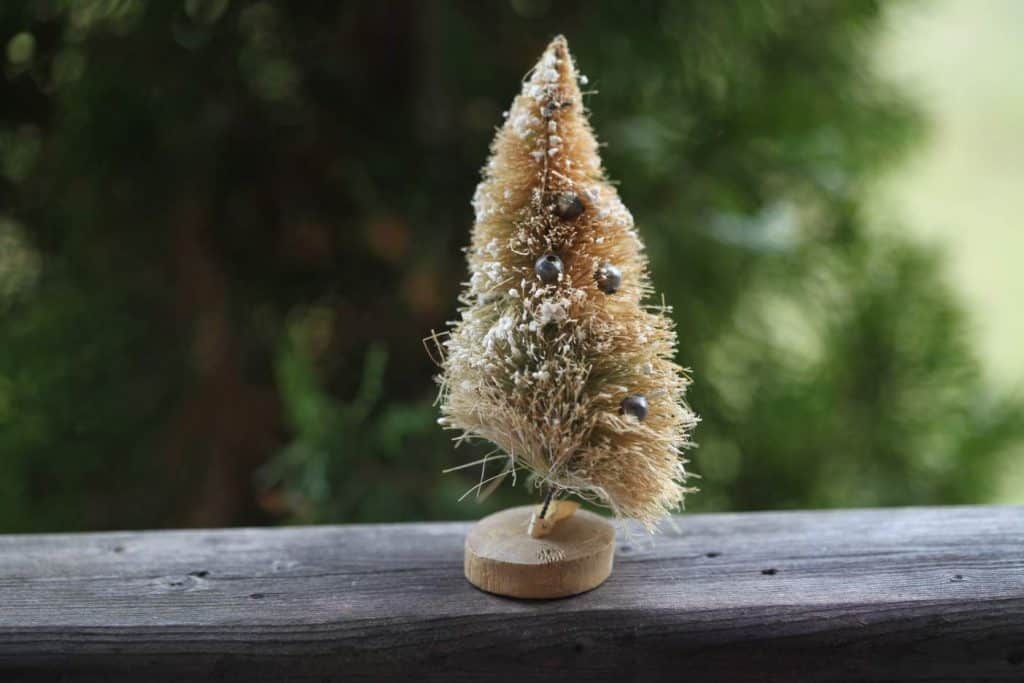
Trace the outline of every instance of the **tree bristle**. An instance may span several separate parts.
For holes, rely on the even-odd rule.
[[[673,360],[677,341],[673,325],[663,308],[649,309],[641,304],[651,291],[643,248],[630,214],[604,176],[597,144],[583,108],[577,73],[563,36],[552,41],[524,84],[494,142],[473,201],[476,217],[468,259],[471,276],[463,293],[461,314],[444,346],[441,405],[445,427],[493,442],[511,458],[514,466],[531,470],[539,481],[608,505],[619,515],[635,518],[650,526],[684,501],[686,474],[680,454],[697,419],[683,401],[688,377]],[[645,396],[649,407],[643,421],[619,409],[626,396]],[[604,292],[595,273],[611,265],[622,280],[612,293]],[[555,254],[562,269],[557,278],[542,276],[537,260]]]

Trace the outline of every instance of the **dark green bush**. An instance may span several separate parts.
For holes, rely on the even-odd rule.
[[[0,298],[0,530],[257,523],[281,519],[348,521],[476,516],[478,507],[454,502],[477,474],[440,475],[441,469],[476,457],[472,445],[455,452],[434,422],[432,372],[420,339],[452,317],[471,216],[469,202],[491,137],[523,74],[553,33],[565,33],[596,94],[588,100],[608,165],[648,244],[655,282],[675,311],[681,338],[680,360],[695,370],[691,403],[702,416],[692,470],[704,475],[693,508],[710,509],[984,501],[997,475],[998,454],[1021,438],[1021,405],[986,386],[935,256],[906,239],[868,227],[861,211],[867,183],[915,141],[922,124],[907,98],[873,75],[868,62],[883,3],[862,0],[375,2],[28,0],[0,4],[6,76],[0,80]],[[487,504],[494,506],[525,496],[523,482]]]

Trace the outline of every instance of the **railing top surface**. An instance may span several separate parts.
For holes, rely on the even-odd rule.
[[[0,666],[48,667],[45,662],[97,666],[113,653],[166,667],[178,656],[192,655],[190,667],[209,661],[253,665],[249,677],[297,656],[303,661],[288,671],[320,676],[328,662],[357,671],[391,671],[386,667],[437,656],[450,681],[452,670],[483,672],[502,660],[507,674],[523,657],[546,656],[562,663],[585,652],[597,678],[614,653],[648,651],[648,656],[698,656],[674,663],[713,677],[725,670],[743,678],[726,655],[729,648],[766,677],[773,667],[802,651],[801,663],[827,643],[860,642],[876,653],[890,647],[915,658],[923,637],[945,657],[964,653],[949,643],[968,643],[975,661],[987,662],[986,676],[1024,674],[1024,508],[986,506],[696,515],[682,515],[652,538],[635,527],[620,528],[614,573],[599,589],[574,598],[547,602],[513,601],[472,589],[462,576],[462,546],[468,523],[433,523],[213,530],[0,536]]]

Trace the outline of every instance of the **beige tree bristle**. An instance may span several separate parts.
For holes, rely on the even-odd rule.
[[[461,296],[461,316],[442,345],[441,405],[443,426],[493,442],[512,459],[512,466],[532,470],[538,481],[608,505],[619,515],[635,518],[650,526],[684,501],[686,474],[680,454],[697,419],[683,401],[688,377],[673,360],[677,336],[664,308],[642,305],[651,292],[643,247],[630,214],[604,176],[597,144],[584,108],[576,69],[563,36],[551,41],[515,99],[496,137],[473,200],[476,218],[468,255],[470,277]],[[557,281],[545,284],[535,270],[536,260],[549,253],[559,256],[565,271]],[[609,263],[621,270],[621,288],[606,294],[598,284],[598,270]],[[650,411],[642,421],[619,410],[625,396],[645,395]],[[565,210],[558,202],[574,195],[581,202]]]

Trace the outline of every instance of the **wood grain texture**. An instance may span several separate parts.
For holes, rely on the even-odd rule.
[[[610,522],[589,511],[581,510],[557,523],[548,534],[540,538],[531,537],[527,531],[532,516],[539,506],[532,505],[507,509],[494,513],[473,525],[466,537],[464,567],[465,576],[475,586],[489,592],[510,597],[537,599],[561,598],[575,595],[594,589],[608,578],[613,566],[615,531]]]
[[[504,599],[475,590],[462,576],[463,542],[469,524],[415,524],[71,535],[0,536],[0,681],[395,680],[454,681],[807,680],[1024,680],[1024,507],[953,507],[683,516],[653,539],[634,528],[619,529],[615,572],[600,588],[570,599],[539,602]]]

